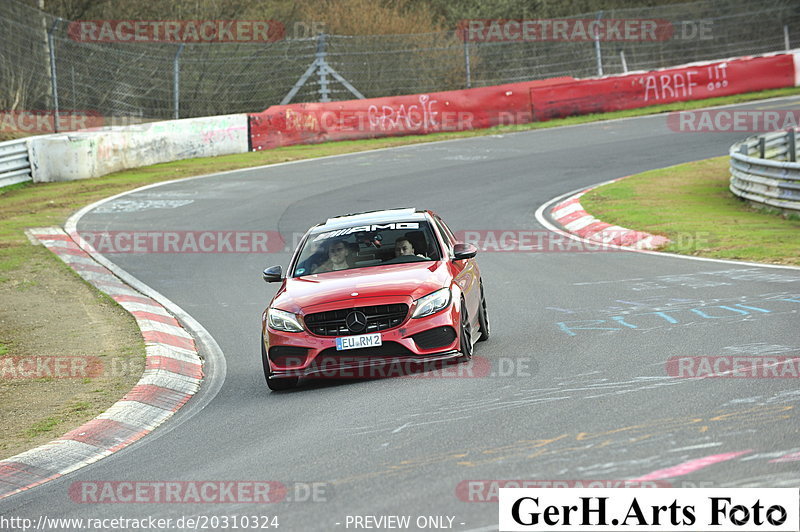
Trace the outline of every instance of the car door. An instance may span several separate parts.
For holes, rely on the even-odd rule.
[[[479,270],[475,258],[453,261],[453,248],[455,244],[459,243],[454,234],[441,218],[434,214],[433,218],[438,230],[442,236],[447,248],[446,253],[447,253],[454,279],[463,292],[471,323],[476,326],[478,322],[478,315],[480,304],[480,288],[479,284],[480,276]]]

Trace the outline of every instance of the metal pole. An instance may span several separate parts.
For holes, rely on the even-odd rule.
[[[595,49],[597,68],[598,76],[604,76],[603,70],[601,49],[600,45],[599,32],[595,33]],[[602,17],[603,11],[598,11],[596,19],[599,21]]]
[[[784,37],[785,50],[787,51],[791,50],[790,44],[789,31],[788,25],[784,25],[783,27]]]
[[[766,137],[762,136],[758,138],[758,148],[759,158],[763,159],[764,157],[765,159],[766,151],[766,143],[765,138]]]
[[[796,162],[796,131],[792,128],[787,129],[787,149],[788,161],[792,162]]]
[[[622,66],[623,70],[623,73],[628,73],[628,69],[625,56],[624,50],[620,50],[620,53],[619,51]]]
[[[49,56],[51,80],[51,87],[54,110],[54,132],[59,133],[59,102],[56,70],[55,49],[54,38],[53,34],[57,28],[61,18],[56,18],[48,32],[47,37]]]
[[[174,57],[173,66],[173,95],[174,99],[173,118],[178,120],[179,116],[180,88],[180,66],[179,59],[186,43],[181,43]]]
[[[468,43],[465,37],[464,42],[464,54],[465,62],[466,84],[466,88],[471,88],[471,78],[470,57]],[[466,38],[466,31],[464,35]]]
[[[317,41],[316,59],[318,66],[317,72],[320,86],[319,92],[321,96],[320,102],[330,102],[327,74],[328,74],[327,63],[325,59],[326,55],[326,34],[323,33],[318,36]]]

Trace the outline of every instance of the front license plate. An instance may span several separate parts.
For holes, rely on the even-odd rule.
[[[372,334],[368,334],[336,338],[336,348],[338,351],[345,350],[362,348],[380,346],[382,345],[382,339],[380,333],[374,333]]]

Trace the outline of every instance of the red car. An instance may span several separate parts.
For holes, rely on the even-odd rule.
[[[340,376],[369,376],[351,370],[390,364],[425,364],[453,359],[468,360],[472,355],[474,342],[488,339],[490,331],[481,276],[475,257],[478,248],[471,244],[460,243],[439,216],[432,212],[409,209],[396,209],[361,213],[332,218],[310,229],[303,237],[291,260],[285,277],[280,266],[273,266],[263,271],[265,282],[280,282],[281,286],[262,316],[262,357],[264,373],[270,390],[284,390],[296,386],[300,377]]]

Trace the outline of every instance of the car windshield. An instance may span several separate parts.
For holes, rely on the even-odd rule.
[[[310,234],[301,251],[292,276],[296,277],[341,270],[391,264],[439,260],[441,256],[439,246],[428,223],[423,221],[361,225],[333,230],[322,228]]]

